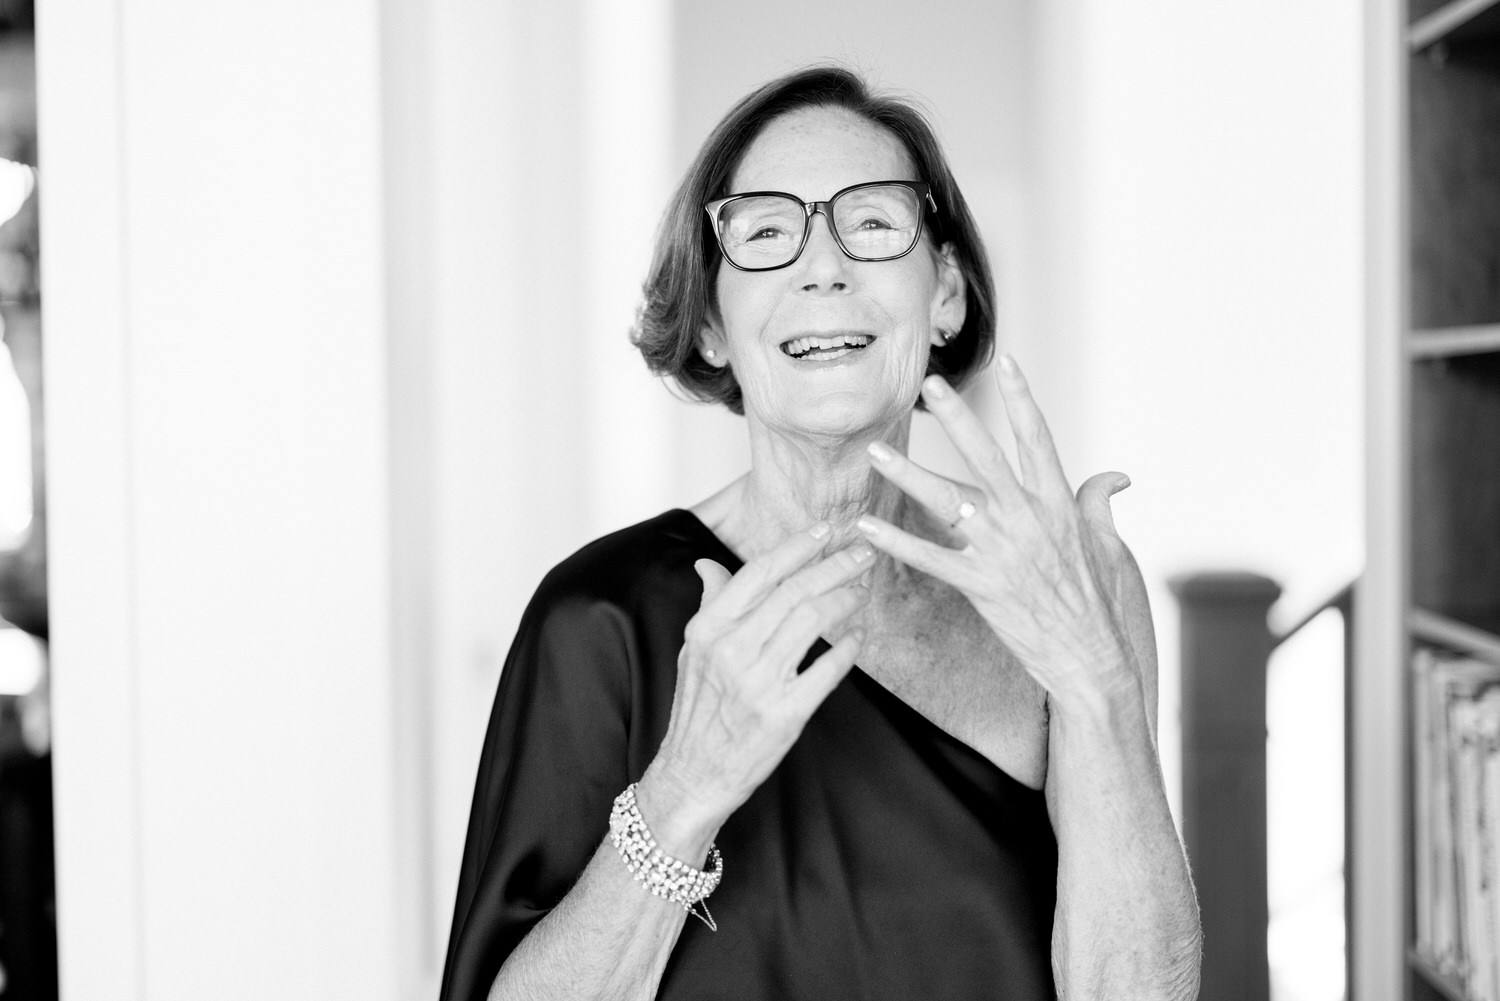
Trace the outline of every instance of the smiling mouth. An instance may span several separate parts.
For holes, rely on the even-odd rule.
[[[824,336],[805,336],[792,339],[781,345],[781,350],[790,357],[797,360],[824,361],[836,359],[865,348],[874,342],[876,338],[870,335],[849,333]]]

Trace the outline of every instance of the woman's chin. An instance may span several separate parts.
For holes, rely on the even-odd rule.
[[[854,439],[881,435],[904,416],[909,416],[911,409],[908,405],[904,412],[892,399],[877,400],[867,391],[860,392],[851,390],[846,392],[825,392],[812,399],[798,401],[795,405],[780,408],[774,419],[761,421],[769,427],[790,434],[808,437]]]

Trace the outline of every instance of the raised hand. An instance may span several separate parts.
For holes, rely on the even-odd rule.
[[[874,545],[899,560],[950,584],[966,595],[990,626],[1057,704],[1097,704],[1099,699],[1137,691],[1142,659],[1154,656],[1144,589],[1132,558],[1114,529],[1107,498],[1130,482],[1122,473],[1103,473],[1090,478],[1075,495],[1068,485],[1047,425],[1013,359],[1003,355],[999,364],[1001,394],[1018,442],[1019,478],[997,442],[959,395],[938,376],[924,382],[923,397],[977,481],[966,485],[935,474],[878,442],[869,447],[873,468],[951,527],[964,546],[958,550],[923,539],[869,515],[859,525]]]
[[[875,552],[863,542],[818,560],[829,535],[829,526],[822,524],[788,539],[732,576],[719,563],[704,559],[694,565],[705,585],[699,611],[689,622],[679,659],[676,692],[667,732],[649,775],[675,828],[692,832],[717,826],[757,788],[784,757],[814,711],[852,667],[864,637],[856,630],[841,637],[803,673],[796,672],[809,647],[821,635],[829,634],[868,600],[868,590],[851,582],[868,568]]]

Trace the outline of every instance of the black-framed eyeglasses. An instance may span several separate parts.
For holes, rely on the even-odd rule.
[[[767,271],[786,267],[798,259],[808,241],[813,213],[822,212],[842,253],[857,261],[884,261],[903,257],[916,246],[922,231],[925,207],[938,212],[929,184],[915,181],[873,181],[844,188],[825,201],[804,202],[794,194],[774,191],[743,192],[705,204],[723,257],[738,271]]]

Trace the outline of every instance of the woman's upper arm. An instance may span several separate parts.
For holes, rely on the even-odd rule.
[[[606,833],[611,800],[628,782],[627,743],[630,727],[632,644],[628,619],[617,605],[586,596],[562,593],[544,584],[528,608],[504,665],[481,756],[462,863],[442,993],[443,1001],[483,998],[501,964],[530,929],[567,893]]]

